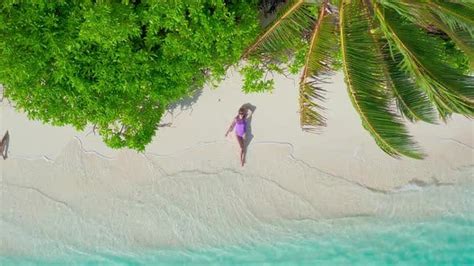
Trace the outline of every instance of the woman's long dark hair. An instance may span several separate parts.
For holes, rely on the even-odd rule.
[[[247,115],[247,111],[244,107],[240,107],[238,111],[238,113],[236,117],[237,120],[239,120],[239,114],[243,114],[242,120],[245,120]]]

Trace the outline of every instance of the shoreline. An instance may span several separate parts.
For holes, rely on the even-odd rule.
[[[160,128],[155,137],[143,154],[150,154],[162,156],[186,152],[209,144],[218,143],[222,145],[222,150],[234,149],[237,155],[237,145],[235,139],[223,137],[226,128],[240,105],[247,102],[251,103],[257,107],[251,124],[253,137],[248,147],[247,168],[266,161],[266,153],[258,154],[252,151],[255,143],[283,143],[291,146],[292,156],[335,176],[349,176],[354,181],[387,190],[407,184],[421,175],[421,182],[428,183],[438,182],[428,177],[441,173],[445,173],[439,182],[453,182],[449,176],[449,168],[474,165],[474,121],[456,115],[451,118],[448,124],[431,125],[426,123],[408,124],[408,128],[427,156],[425,160],[416,160],[405,158],[397,159],[390,157],[379,149],[374,141],[364,129],[348,98],[341,72],[334,76],[331,83],[326,85],[328,99],[325,104],[328,126],[322,129],[320,134],[303,133],[299,127],[297,99],[298,95],[296,80],[283,77],[276,77],[276,89],[271,93],[251,94],[245,95],[240,91],[241,81],[237,73],[229,71],[227,77],[217,89],[207,87],[197,95],[174,105],[160,123],[171,126]],[[55,127],[26,119],[26,115],[16,112],[5,102],[1,104],[2,116],[1,131],[10,130],[10,158],[39,159],[54,160],[68,144],[76,139],[81,142],[81,146],[84,152],[97,154],[105,159],[116,158],[129,149],[115,150],[106,147],[98,135],[93,135],[91,127],[80,133],[69,127]],[[228,159],[238,161],[238,155],[235,156]],[[203,154],[213,160],[213,154]],[[374,176],[385,176],[377,180]]]

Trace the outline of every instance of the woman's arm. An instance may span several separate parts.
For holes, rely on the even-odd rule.
[[[235,117],[231,124],[229,128],[225,134],[226,138],[228,134],[228,133],[233,130],[234,127],[236,123]]]

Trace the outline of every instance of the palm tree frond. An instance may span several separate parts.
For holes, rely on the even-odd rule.
[[[320,102],[324,101],[324,91],[321,86],[325,78],[332,73],[332,67],[335,58],[334,55],[338,48],[337,29],[337,21],[335,16],[328,9],[328,1],[326,0],[320,7],[318,19],[313,28],[308,51],[305,60],[304,69],[300,79],[299,94],[300,116],[300,123],[302,128],[307,131],[311,131],[320,126],[325,126],[325,118],[320,112],[324,110]]]
[[[464,4],[461,5],[457,3],[446,3],[438,1],[442,8],[438,8],[432,4],[430,11],[426,11],[429,15],[428,22],[434,23],[434,26],[446,33],[462,52],[468,57],[470,64],[470,68],[474,70],[474,7]],[[445,12],[446,9],[451,9],[450,13]]]
[[[430,21],[436,26],[436,27],[446,33],[457,46],[468,58],[471,64],[471,70],[474,65],[474,39],[472,35],[468,32],[462,29],[454,29],[450,27],[438,16],[435,13]]]
[[[370,24],[371,26],[371,35],[377,45],[378,56],[382,58],[384,62],[380,65],[385,75],[385,79],[386,87],[392,96],[401,115],[412,122],[423,121],[430,123],[435,123],[436,119],[436,112],[433,108],[433,104],[429,100],[429,99],[423,91],[419,89],[410,74],[405,71],[401,68],[403,56],[398,52],[391,49],[390,45],[380,32],[379,26],[373,19]],[[366,1],[367,10],[371,11],[372,16],[374,6]]]
[[[402,63],[403,57],[400,53],[391,54],[387,46],[384,48],[384,58],[389,76],[389,87],[392,91],[398,108],[402,115],[411,121],[414,122],[421,120],[430,123],[436,123],[436,116],[437,114],[427,96],[423,91],[418,88],[414,80],[407,72],[399,67]]]
[[[405,18],[426,29],[434,27],[444,32],[468,58],[470,62],[471,69],[474,69],[474,39],[472,35],[473,33],[474,25],[467,26],[464,22],[460,22],[462,26],[460,26],[456,17],[453,18],[436,6],[437,2],[429,4],[425,1],[393,0],[381,0],[379,3],[387,8],[393,9]],[[468,4],[467,1],[461,5],[463,5],[463,9],[467,9],[469,11],[464,11],[474,16],[474,4]]]
[[[430,9],[439,16],[442,21],[448,25],[451,29],[455,30],[460,28],[468,32],[472,36],[474,36],[474,10],[463,4],[456,3],[443,0],[436,0],[429,2]]]
[[[470,117],[474,117],[474,82],[473,77],[463,74],[461,70],[455,68],[448,65],[443,58],[443,44],[441,39],[430,36],[411,21],[405,19],[392,9],[386,8],[376,5],[376,15],[380,22],[382,31],[393,49],[399,52],[403,55],[402,64],[402,68],[414,76],[418,86],[423,89],[426,94],[435,105],[443,119],[453,113],[458,113]]]
[[[370,17],[366,11],[362,9],[362,4],[360,0],[342,1],[340,12],[340,32],[343,66],[348,92],[353,105],[360,116],[364,127],[372,136],[381,149],[391,156],[397,157],[403,155],[414,158],[422,158],[423,154],[419,150],[409,134],[405,126],[397,115],[390,110],[390,100],[388,96],[385,92],[385,76],[380,64],[383,60],[377,50],[378,48],[370,32]]]
[[[302,37],[303,31],[311,26],[314,21],[314,16],[311,10],[304,0],[290,0],[280,10],[275,18],[247,49],[241,58],[246,58],[253,53],[264,54],[274,54],[286,50],[297,45]]]

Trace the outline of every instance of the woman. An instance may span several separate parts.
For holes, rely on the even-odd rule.
[[[240,107],[242,108],[239,108],[238,114],[234,119],[231,124],[225,135],[227,137],[230,131],[231,132],[235,127],[235,133],[241,150],[240,155],[241,165],[243,166],[244,165],[245,157],[245,139],[247,128],[247,118],[248,112],[246,108]]]

